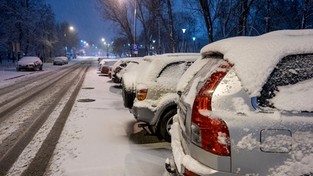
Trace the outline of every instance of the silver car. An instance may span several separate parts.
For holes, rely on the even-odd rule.
[[[60,57],[55,57],[53,61],[53,65],[61,65],[68,64],[68,58],[64,56],[58,56]]]
[[[313,175],[313,57],[313,30],[300,30],[290,31],[286,30],[273,32],[256,37],[238,37],[222,40],[208,45],[201,49],[202,58],[198,60],[189,68],[180,81],[177,88],[179,98],[178,105],[178,112],[174,119],[171,132],[172,136],[172,146],[173,158],[169,158],[165,164],[168,171],[180,175],[291,175]]]

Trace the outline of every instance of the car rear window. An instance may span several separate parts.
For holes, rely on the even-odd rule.
[[[261,92],[261,96],[259,97],[258,98],[258,102],[259,106],[264,107],[266,107],[275,108],[274,104],[269,101],[271,99],[275,96],[278,90],[278,87],[282,86],[286,86],[293,85],[306,80],[313,78],[313,54],[305,54],[301,55],[291,55],[284,58],[279,62],[271,74],[266,83],[263,87]]]

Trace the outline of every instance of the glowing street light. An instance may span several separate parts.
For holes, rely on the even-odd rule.
[[[73,26],[69,26],[69,30],[72,31],[76,30],[75,29]]]

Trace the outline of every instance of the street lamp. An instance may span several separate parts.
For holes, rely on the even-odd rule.
[[[66,40],[67,35],[67,31],[70,32],[74,32],[75,30],[76,29],[72,26],[70,26],[67,28],[69,29],[65,31],[64,36]],[[65,56],[67,56],[67,54],[68,48],[66,43],[66,46],[64,47],[65,51]],[[67,41],[65,42],[67,43]]]
[[[196,49],[195,48],[195,43],[196,37],[192,37],[193,43],[193,47],[194,53]]]
[[[183,38],[182,47],[182,51],[185,52],[184,50],[185,48],[184,44],[185,46],[185,40],[184,35],[186,31],[186,29],[184,27],[182,30],[183,34]]]
[[[138,50],[136,44],[136,21],[137,7],[137,0],[135,0],[134,13],[134,27],[133,25],[134,29],[134,39],[133,48],[132,48],[134,56],[136,56],[138,54]]]

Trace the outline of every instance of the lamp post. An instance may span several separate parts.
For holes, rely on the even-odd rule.
[[[196,51],[195,47],[195,43],[196,37],[192,37],[193,43],[193,52],[195,52]]]
[[[184,51],[185,47],[185,38],[184,33],[185,35],[186,29],[184,27],[182,30],[183,34],[183,38],[182,47],[182,52],[185,52],[185,49]]]
[[[65,31],[64,36],[66,40],[67,38],[67,32],[74,32],[75,30],[76,29],[72,26],[69,26],[67,30]],[[65,41],[65,48],[64,46],[65,52],[65,56],[67,56],[68,47],[67,44],[68,46],[68,41]]]
[[[133,55],[135,57],[136,57],[138,53],[138,49],[136,43],[136,22],[137,8],[137,0],[135,0],[134,13],[134,19],[133,17],[134,21],[133,27],[134,29],[133,28],[134,32],[134,41],[132,49]]]

